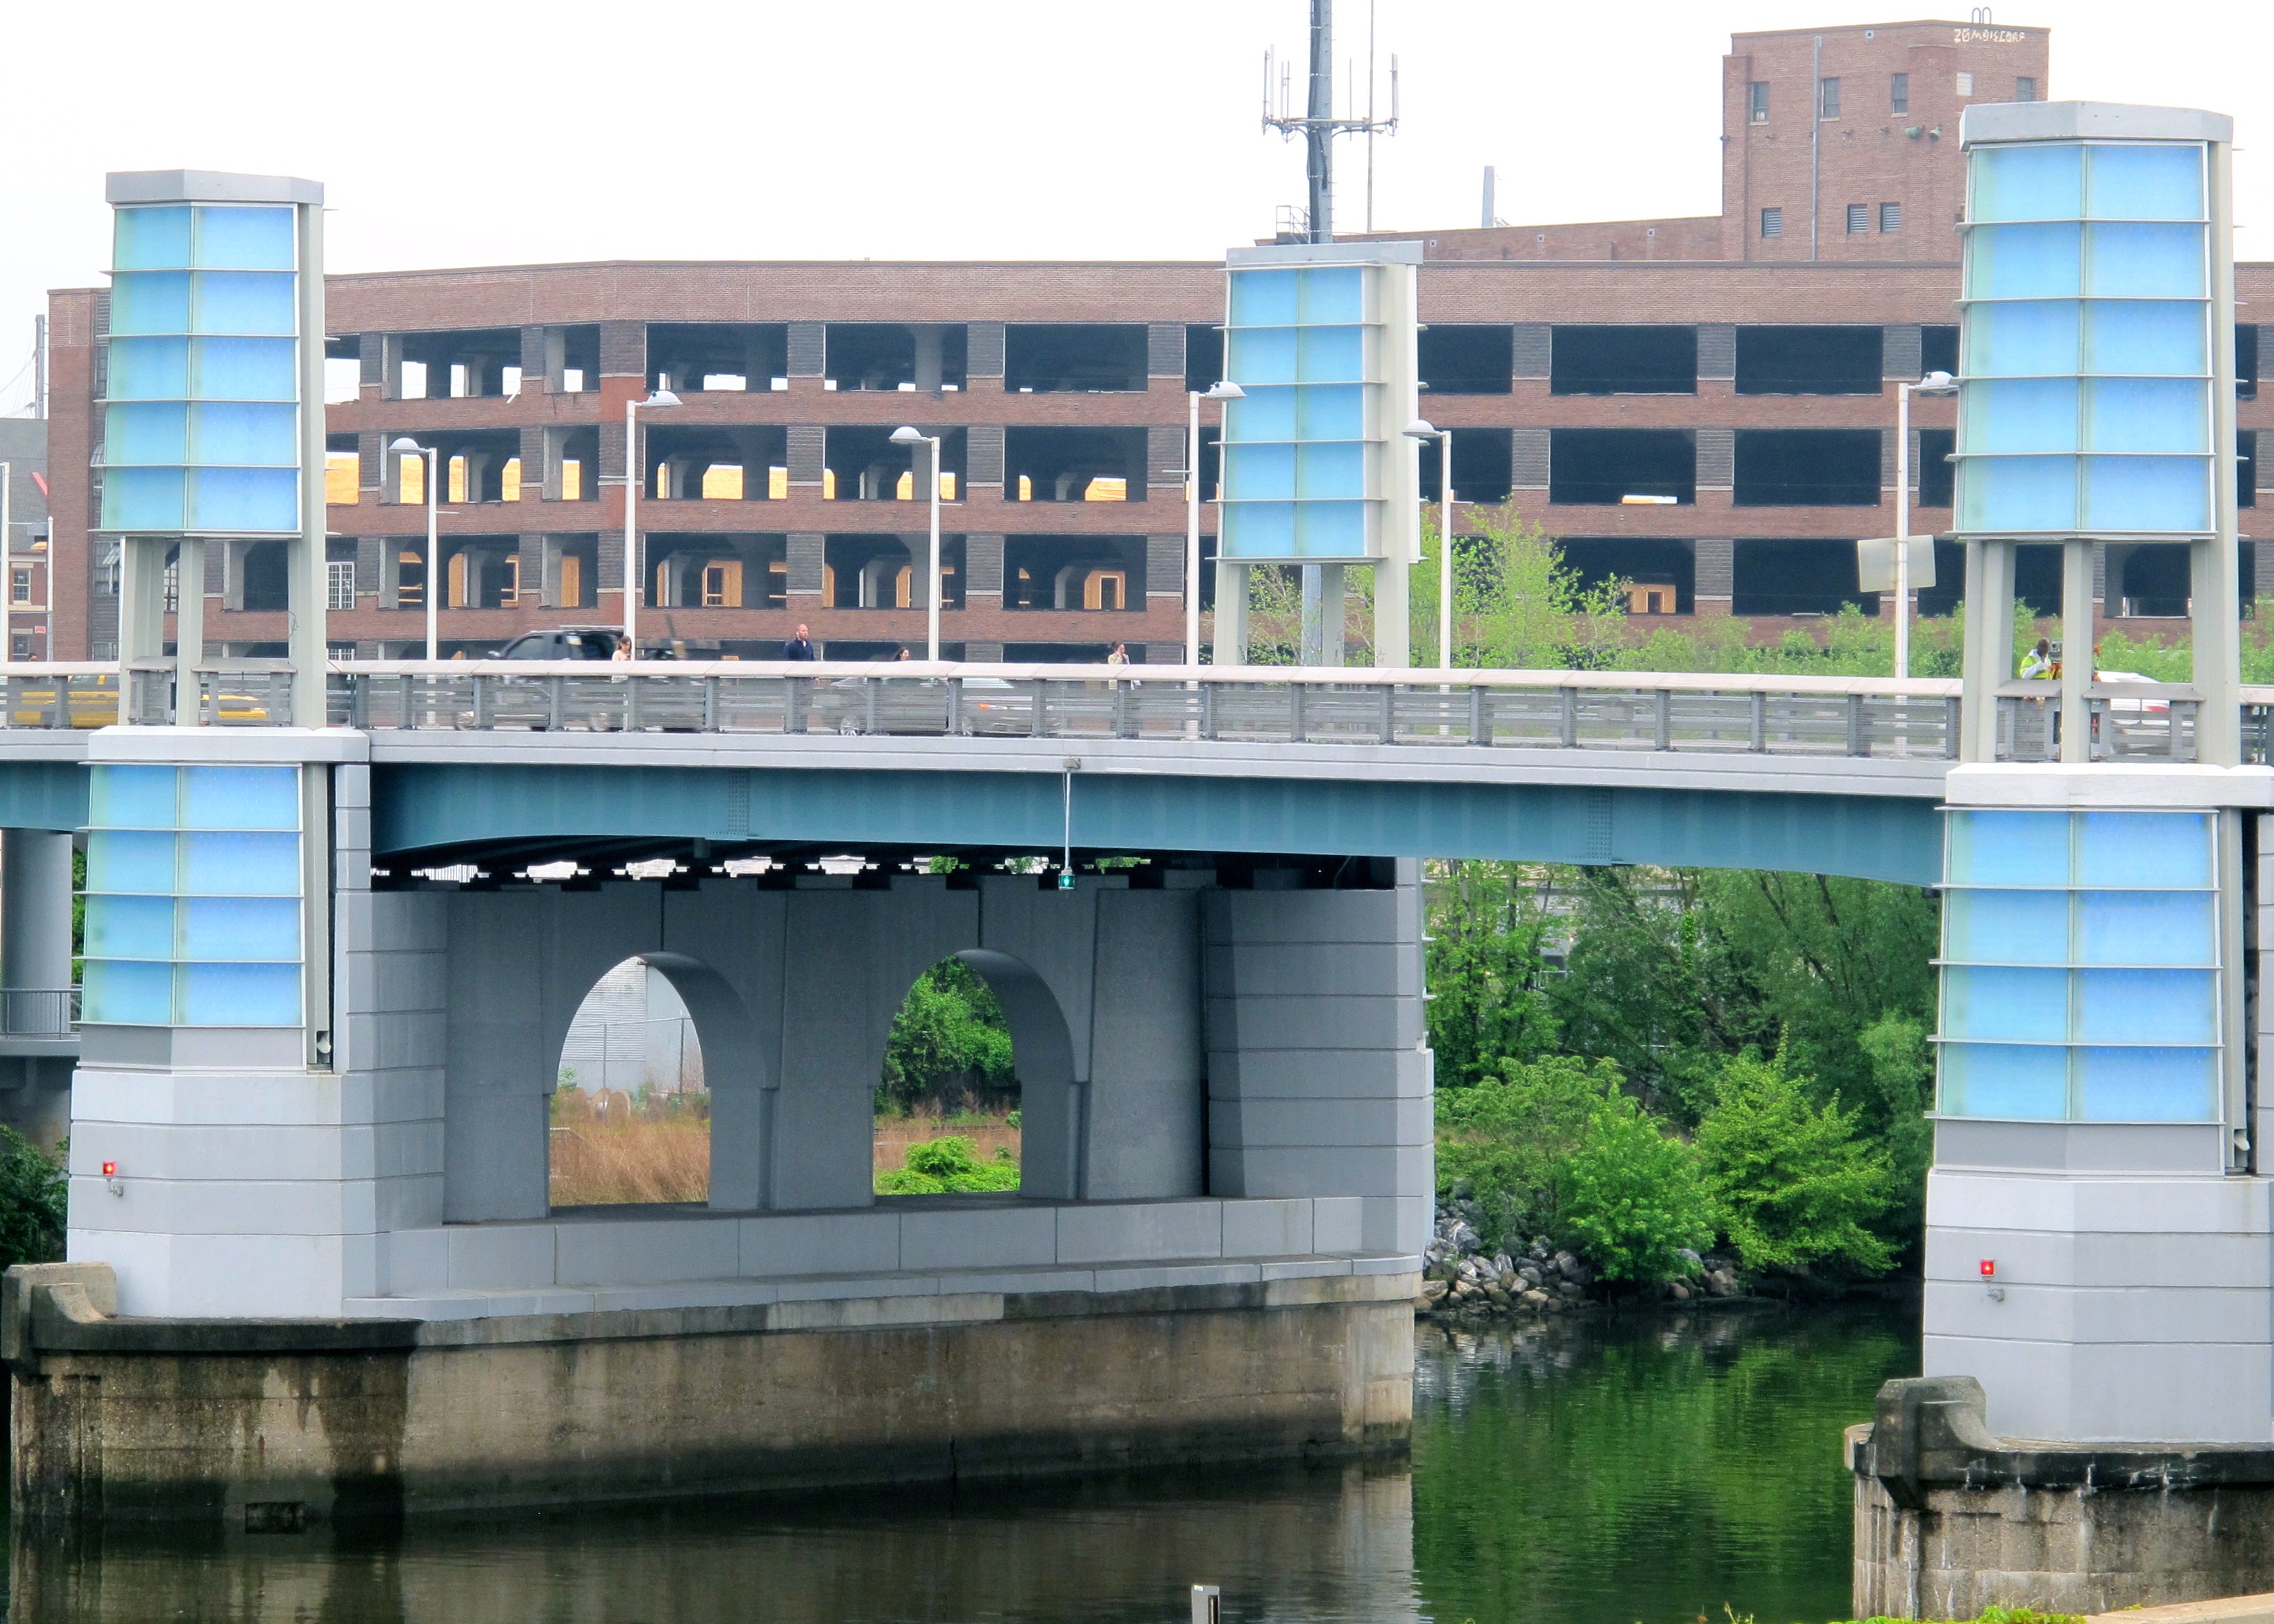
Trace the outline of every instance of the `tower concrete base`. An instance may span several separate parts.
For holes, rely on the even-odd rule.
[[[1880,1389],[1874,1422],[1849,1429],[1846,1447],[1855,1481],[1853,1609],[1857,1617],[1971,1618],[1992,1605],[2080,1615],[2274,1590],[2274,1447],[2235,1444],[2074,1444],[1998,1438],[1987,1430],[1983,1387],[1969,1377],[1894,1380]]]

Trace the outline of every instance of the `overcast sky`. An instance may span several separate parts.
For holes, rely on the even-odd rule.
[[[630,6],[471,0],[349,7],[290,0],[109,0],[100,7],[22,4],[10,13],[10,161],[0,168],[0,413],[25,409],[32,320],[49,287],[97,284],[109,252],[106,170],[187,167],[297,174],[327,184],[334,271],[610,259],[1208,258],[1270,230],[1276,206],[1300,199],[1300,150],[1257,129],[1263,50],[1301,51],[1306,0],[644,0]],[[1631,0],[1616,7],[1488,0],[1375,0],[1378,57],[1402,60],[1404,127],[1375,145],[1374,222],[1385,229],[1475,224],[1482,165],[1498,167],[1500,215],[1520,223],[1717,212],[1719,59],[1733,30],[1858,24],[1972,11],[1795,0]],[[2202,106],[2237,116],[2239,254],[2274,259],[2274,133],[2263,86],[2274,50],[2274,7],[2261,0],[2044,0],[1998,9],[1997,22],[2052,27],[2052,96]],[[1343,144],[1338,223],[1364,225],[1364,146]],[[1363,62],[1368,0],[1337,0],[1338,54]]]

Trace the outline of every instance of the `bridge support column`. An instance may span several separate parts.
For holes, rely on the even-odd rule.
[[[0,829],[0,1121],[49,1149],[69,1132],[71,1060],[70,989],[73,986],[72,955],[73,837],[68,832],[31,828]]]

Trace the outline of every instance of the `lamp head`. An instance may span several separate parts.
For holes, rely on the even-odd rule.
[[[657,388],[651,391],[647,398],[636,404],[651,409],[668,409],[679,407],[682,402],[676,394],[666,388]]]
[[[406,435],[399,437],[391,442],[388,448],[394,452],[401,454],[423,454],[426,448],[421,446],[411,437]]]
[[[1410,423],[1403,432],[1405,436],[1419,440],[1436,439],[1442,432],[1426,419],[1417,418]]]
[[[906,446],[913,446],[925,442],[930,438],[911,425],[903,425],[895,429],[889,437],[891,443]]]
[[[1937,370],[1926,373],[1914,387],[1916,392],[1939,395],[1954,393],[1957,386],[1952,375],[1946,371]]]
[[[1222,401],[1246,399],[1246,391],[1237,383],[1227,380],[1222,380],[1213,385],[1202,394],[1204,399]]]

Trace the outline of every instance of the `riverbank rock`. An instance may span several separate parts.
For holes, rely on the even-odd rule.
[[[1478,1224],[1478,1209],[1457,1199],[1441,1205],[1423,1259],[1424,1285],[1415,1304],[1418,1315],[1476,1323],[1507,1318],[1544,1317],[1590,1307],[1602,1296],[1595,1273],[1583,1259],[1540,1236],[1521,1245],[1487,1252]],[[1674,1304],[1743,1297],[1746,1285],[1735,1257],[1686,1250],[1681,1253],[1686,1277],[1640,1289],[1639,1301]],[[1636,1288],[1608,1288],[1610,1297],[1628,1304],[1638,1300]]]

